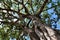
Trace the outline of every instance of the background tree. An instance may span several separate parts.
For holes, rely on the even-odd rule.
[[[60,30],[57,29],[57,23],[59,23],[60,15],[60,11],[59,13],[60,7],[60,1],[58,0],[53,0],[55,1],[51,0],[0,0],[0,40],[60,40]],[[55,15],[55,17],[51,17],[54,15]],[[54,27],[55,28],[52,27],[53,25]],[[49,11],[50,10],[52,11]]]

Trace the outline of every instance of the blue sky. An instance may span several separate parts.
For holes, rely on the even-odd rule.
[[[54,8],[53,8],[51,9],[50,9],[46,12],[49,12],[47,13],[51,15],[50,19],[54,19],[55,17],[55,20],[59,17],[57,16],[55,10],[54,12]],[[56,25],[58,27],[55,29],[59,29],[60,31],[60,19],[56,22],[58,23],[54,23],[53,21],[52,25]],[[52,5],[53,2],[55,5],[57,5],[56,1],[57,2],[59,0],[52,0],[52,3],[50,3],[47,5],[49,9]],[[54,26],[51,27],[54,28]],[[54,3],[54,2],[55,2],[56,3]],[[52,13],[53,13],[53,14],[52,15]]]

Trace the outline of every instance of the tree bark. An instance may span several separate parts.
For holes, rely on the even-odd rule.
[[[59,31],[57,34],[57,31],[46,25],[41,23],[39,18],[38,18],[34,16],[29,16],[32,20],[34,25],[34,29],[32,31],[31,29],[29,30],[28,28],[26,29],[29,34],[30,34],[31,40],[60,40],[60,36]]]

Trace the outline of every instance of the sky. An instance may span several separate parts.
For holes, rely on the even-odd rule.
[[[55,20],[59,17],[57,16],[55,10],[54,12],[54,8],[53,8],[51,9],[50,9],[46,12],[49,12],[47,13],[51,15],[50,19],[54,19],[55,17]],[[56,22],[58,23],[54,23],[53,21],[52,25],[56,25],[58,27],[55,29],[59,29],[60,31],[60,19]],[[53,5],[50,3],[47,5],[48,7],[49,8]],[[53,2],[57,2],[59,0],[52,0]],[[53,3],[56,5],[57,5],[57,3]],[[54,26],[51,27],[54,28]],[[53,13],[53,14],[52,15],[52,13]]]
[[[51,9],[50,9],[46,12],[49,12],[47,13],[51,15],[50,19],[56,18],[55,19],[55,21],[58,17],[56,14],[56,12],[54,12],[54,8],[53,8]],[[53,22],[52,25],[57,25],[57,28],[55,28],[60,30],[60,18],[57,23]],[[48,7],[49,8],[53,5],[50,3],[47,5]],[[30,38],[28,36],[24,37],[28,40],[30,40]],[[57,2],[59,0],[51,0],[54,2]],[[15,38],[13,39],[10,38],[10,40],[17,40]],[[54,26],[51,27],[54,28]],[[56,3],[54,4],[57,5]],[[52,15],[52,13],[53,13],[53,14]],[[1,21],[1,20],[0,19],[0,21]]]

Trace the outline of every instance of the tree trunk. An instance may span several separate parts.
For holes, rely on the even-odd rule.
[[[60,34],[57,33],[57,31],[44,24],[41,23],[39,18],[38,18],[34,16],[30,16],[28,17],[32,18],[33,23],[34,25],[34,29],[33,30],[26,28],[26,30],[30,35],[31,40],[60,40]]]

